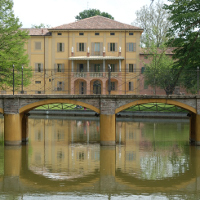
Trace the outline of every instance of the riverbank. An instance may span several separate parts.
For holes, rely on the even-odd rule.
[[[137,117],[142,118],[188,118],[187,113],[179,112],[146,112],[142,111],[134,112],[127,111],[123,111],[118,113],[117,114],[117,118],[133,118]],[[29,112],[31,116],[32,115],[47,115],[64,116],[89,116],[97,116],[99,115],[95,112],[90,110],[33,110]]]

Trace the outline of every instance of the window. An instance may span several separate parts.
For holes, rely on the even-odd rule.
[[[62,91],[64,87],[64,83],[62,81],[58,81],[57,84],[57,91]]]
[[[99,33],[95,33],[95,35],[99,35]]]
[[[111,72],[115,72],[116,71],[115,68],[115,64],[110,64],[111,68]]]
[[[38,94],[39,94],[43,93],[40,91],[35,92]]]
[[[41,81],[35,81],[35,84],[41,84]]]
[[[111,89],[112,91],[116,90],[115,82],[111,82]]]
[[[84,82],[80,82],[80,94],[84,94],[85,92],[85,83]]]
[[[62,33],[57,33],[57,35],[62,35]]]
[[[57,43],[57,52],[64,52],[64,43]]]
[[[133,82],[129,82],[129,91],[133,91],[134,87],[133,86]]]
[[[141,74],[143,74],[145,70],[145,67],[142,67],[141,70]]]
[[[35,72],[42,72],[43,70],[43,64],[41,63],[35,63]]]
[[[100,64],[95,64],[94,67],[94,72],[100,72]]]
[[[129,32],[129,35],[134,35],[133,32]]]
[[[113,32],[111,32],[110,35],[115,35],[115,33]]]
[[[94,47],[95,52],[100,52],[100,43],[95,43],[95,49]]]
[[[84,43],[79,43],[79,51],[84,51]]]
[[[133,72],[133,64],[129,64],[129,72]]]
[[[55,64],[55,72],[64,72],[64,64],[60,63],[56,63],[58,64]]]
[[[126,46],[126,51],[129,52],[135,52],[136,50],[136,43],[127,43]]]
[[[81,35],[81,36],[85,34],[82,32],[80,32],[79,35]]]
[[[35,50],[41,50],[41,42],[35,42]]]
[[[110,51],[115,51],[115,43],[110,43]]]

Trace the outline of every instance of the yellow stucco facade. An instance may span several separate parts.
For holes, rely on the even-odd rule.
[[[124,24],[99,16],[95,16],[87,19],[72,23],[70,28],[69,25],[46,29],[29,29],[29,33],[30,37],[25,47],[29,56],[30,64],[33,70],[33,76],[30,85],[23,90],[25,94],[79,94],[108,94],[108,64],[111,68],[111,94],[138,94],[137,88],[139,88],[137,79],[133,79],[139,72],[139,52],[140,38],[142,31],[140,28]],[[102,25],[94,26],[95,21],[96,19],[96,23],[100,21]],[[78,28],[72,28],[76,25]],[[89,25],[85,28],[88,23]]]

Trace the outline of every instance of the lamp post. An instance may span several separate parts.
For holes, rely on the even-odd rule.
[[[14,94],[14,63],[13,65],[13,96]]]
[[[21,93],[23,94],[24,93],[23,88],[23,65],[22,68],[22,89]]]
[[[111,90],[111,67],[108,63],[108,90],[110,96]]]
[[[199,93],[199,67],[197,67],[197,96]]]

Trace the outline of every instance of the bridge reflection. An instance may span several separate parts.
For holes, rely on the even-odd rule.
[[[16,195],[26,193],[39,194],[63,192],[73,192],[78,191],[82,193],[107,194],[111,195],[123,193],[138,194],[152,194],[156,192],[167,193],[175,193],[185,191],[189,193],[200,192],[200,149],[196,147],[187,145],[188,130],[189,126],[188,122],[181,122],[168,124],[164,123],[122,122],[117,123],[117,145],[113,147],[103,147],[99,145],[98,121],[87,120],[83,121],[79,119],[74,120],[44,119],[30,119],[29,126],[30,135],[29,145],[20,147],[4,147],[4,173],[2,173],[0,180],[0,190],[5,193],[13,192],[14,191]],[[164,131],[168,128],[168,131]]]

